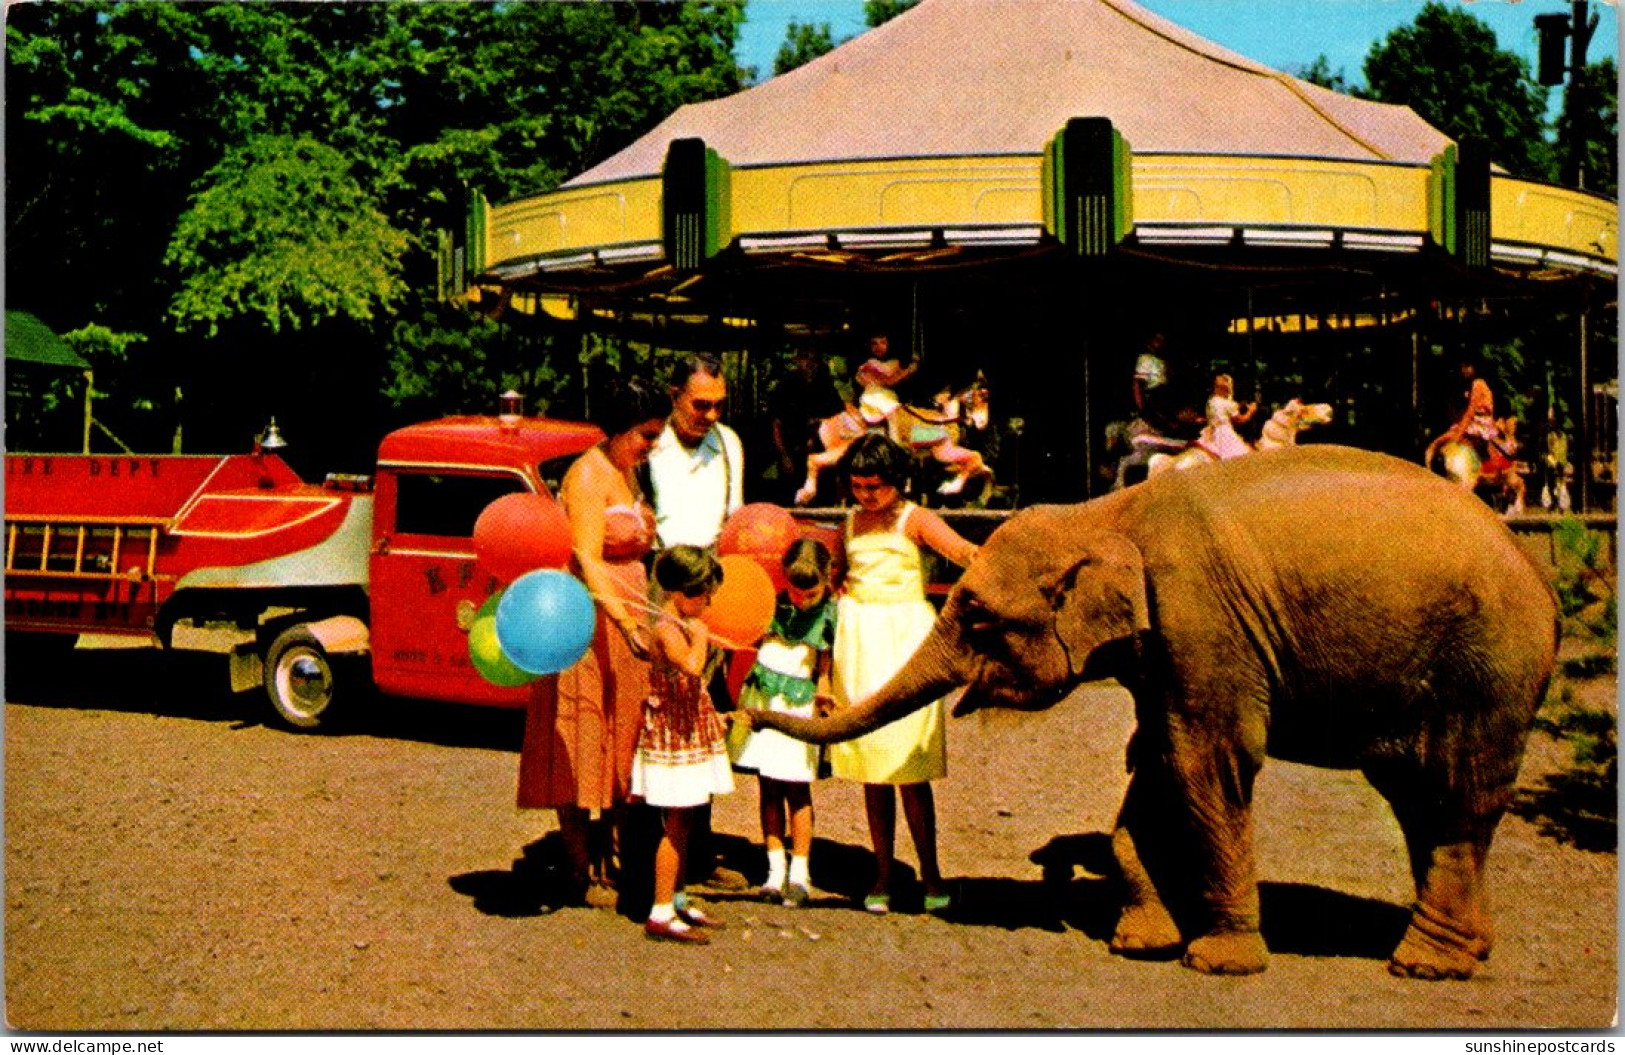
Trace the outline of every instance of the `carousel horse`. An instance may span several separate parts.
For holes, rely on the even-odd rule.
[[[795,505],[805,505],[815,497],[821,472],[837,464],[852,442],[867,432],[884,430],[888,436],[915,456],[928,455],[949,470],[949,478],[936,491],[943,496],[960,494],[971,480],[993,475],[980,454],[960,444],[965,430],[985,430],[989,423],[988,387],[980,372],[970,386],[958,392],[946,388],[935,397],[933,409],[903,406],[889,389],[876,385],[865,389],[858,403],[823,421],[817,431],[823,449],[807,458],[808,478],[794,496]]]
[[[1446,477],[1466,489],[1480,494],[1494,507],[1503,509],[1508,516],[1524,513],[1526,487],[1522,474],[1523,466],[1514,457],[1520,446],[1516,438],[1517,419],[1510,416],[1495,421],[1500,438],[1485,441],[1483,452],[1474,443],[1464,440],[1449,441],[1440,447],[1438,455]]]
[[[1540,466],[1542,483],[1540,498],[1540,505],[1547,510],[1555,509],[1565,514],[1571,510],[1570,482],[1573,477],[1573,468],[1569,458],[1569,444],[1567,435],[1557,425],[1554,418],[1549,417],[1544,443],[1544,451]]]
[[[1264,425],[1260,439],[1252,450],[1260,451],[1296,445],[1297,435],[1309,427],[1331,423],[1334,408],[1324,403],[1306,404],[1294,397],[1281,407]],[[1198,440],[1177,453],[1158,453],[1151,455],[1148,461],[1148,477],[1170,470],[1185,470],[1206,463],[1221,460],[1217,452],[1205,446]]]

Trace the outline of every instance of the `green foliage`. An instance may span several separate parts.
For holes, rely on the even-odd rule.
[[[1334,72],[1331,70],[1329,57],[1322,53],[1308,66],[1298,71],[1296,75],[1300,79],[1319,86],[1347,94],[1351,93],[1351,87],[1346,78],[1344,69],[1340,68]]]
[[[1553,175],[1551,147],[1543,137],[1547,89],[1535,83],[1523,58],[1500,48],[1492,29],[1466,10],[1430,0],[1411,25],[1399,27],[1369,50],[1363,68],[1371,99],[1409,106],[1452,139],[1477,138],[1489,144],[1492,158],[1516,175],[1547,180]]]
[[[16,164],[6,166],[8,297],[66,330],[93,324],[151,338],[122,361],[109,357],[97,369],[98,417],[160,398],[192,419],[185,435],[201,436],[218,407],[202,396],[176,404],[176,385],[200,392],[198,373],[234,354],[280,363],[253,395],[281,420],[317,385],[347,385],[347,404],[369,406],[382,389],[421,413],[439,413],[436,394],[485,410],[484,393],[512,378],[552,386],[546,365],[503,358],[552,352],[426,306],[433,286],[432,231],[462,223],[463,187],[478,187],[493,201],[540,193],[627,145],[678,106],[727,94],[742,85],[733,51],[744,0],[655,3],[117,3],[19,4],[7,9],[7,147]],[[336,432],[364,428],[364,417],[339,415],[324,424]],[[500,353],[470,358],[467,348],[494,340]],[[333,438],[307,434],[300,442],[321,447]],[[453,384],[460,371],[492,374]]]
[[[835,45],[829,23],[805,24],[792,20],[788,25],[785,38],[775,57],[773,70],[775,77],[799,67],[833,50]]]
[[[872,28],[877,27],[915,6],[919,0],[864,0],[863,8],[866,24]]]
[[[1557,157],[1563,182],[1611,197],[1617,195],[1617,150],[1618,136],[1617,91],[1618,74],[1614,59],[1605,59],[1598,63],[1588,64],[1566,89],[1563,109],[1557,123]]]
[[[1617,637],[1617,591],[1614,574],[1599,533],[1590,532],[1584,523],[1575,517],[1565,517],[1553,526],[1554,560],[1556,571],[1554,584],[1561,610],[1570,631],[1584,634],[1610,644]]]
[[[349,163],[340,152],[306,137],[260,136],[227,155],[207,176],[189,211],[180,217],[165,262],[178,270],[181,284],[170,305],[170,316],[183,328],[202,328],[215,335],[222,321],[253,317],[277,333],[285,324],[294,330],[337,315],[364,322],[389,309],[406,293],[400,263],[406,240],[381,213],[371,195],[351,176]]]

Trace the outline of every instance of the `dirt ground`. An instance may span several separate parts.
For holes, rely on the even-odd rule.
[[[902,890],[897,913],[876,919],[849,906],[870,878],[859,791],[832,781],[816,788],[815,903],[800,912],[720,895],[711,900],[729,926],[705,949],[648,943],[635,922],[604,910],[543,908],[539,865],[554,853],[551,818],[513,809],[520,714],[392,701],[346,736],[300,736],[261,725],[258,697],[226,695],[220,666],[141,653],[75,654],[43,664],[7,664],[5,735],[5,999],[10,1026],[33,1031],[257,1030],[1048,1029],[1602,1029],[1614,1023],[1617,1005],[1617,861],[1613,848],[1584,850],[1551,818],[1507,816],[1494,847],[1490,879],[1499,933],[1494,956],[1470,983],[1424,983],[1390,978],[1382,961],[1404,929],[1411,893],[1400,835],[1385,806],[1358,775],[1271,762],[1259,780],[1257,805],[1265,935],[1273,953],[1270,970],[1253,978],[1205,978],[1170,962],[1129,962],[1106,951],[1116,913],[1106,837],[1126,780],[1121,760],[1132,717],[1121,689],[1089,687],[1042,716],[959,719],[950,726],[950,776],[938,786],[943,866],[961,897],[954,919],[916,915],[918,891]],[[744,782],[715,808],[726,863],[761,878],[755,785]],[[1521,778],[1528,790],[1550,789],[1568,749],[1537,731]],[[1588,685],[1587,696],[1612,707],[1613,680]]]

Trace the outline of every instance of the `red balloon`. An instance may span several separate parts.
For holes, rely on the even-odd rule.
[[[783,575],[782,562],[785,552],[801,536],[801,527],[789,511],[770,503],[751,503],[741,507],[724,524],[718,540],[718,553],[725,555],[737,554],[751,557],[768,575],[775,589],[781,591],[788,587]]]
[[[701,619],[724,647],[752,647],[764,636],[772,620],[776,603],[776,595],[771,579],[753,557],[743,554],[731,554],[720,557],[724,578]]]
[[[511,582],[528,572],[540,569],[565,569],[569,563],[573,545],[570,524],[560,505],[549,496],[527,491],[502,496],[487,506],[476,521],[473,538],[476,555],[483,568],[502,582]]]

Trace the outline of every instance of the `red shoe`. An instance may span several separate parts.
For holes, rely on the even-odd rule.
[[[709,944],[710,938],[700,930],[682,925],[677,920],[659,921],[648,919],[644,927],[646,938],[652,940],[696,944]]]

